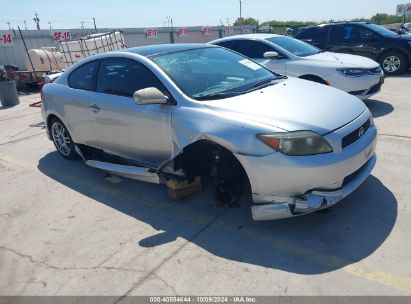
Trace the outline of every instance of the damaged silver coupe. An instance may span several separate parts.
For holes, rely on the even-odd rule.
[[[234,203],[246,192],[251,190],[253,203],[251,208],[253,220],[272,220],[305,214],[332,206],[354,191],[368,177],[376,162],[375,148],[377,132],[370,112],[359,99],[336,89],[308,81],[280,76],[270,71],[237,53],[215,46],[195,44],[174,44],[142,47],[92,56],[72,66],[53,82],[44,86],[42,92],[42,112],[49,136],[59,153],[69,160],[79,156],[90,166],[115,174],[146,182],[165,183],[171,179],[184,179],[191,182],[199,177],[214,180],[216,200],[229,204]]]

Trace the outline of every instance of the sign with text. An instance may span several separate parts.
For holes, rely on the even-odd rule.
[[[405,14],[406,16],[410,16],[411,14],[411,3],[409,3],[405,5]]]
[[[0,32],[0,47],[5,47],[14,45],[13,44],[13,37],[10,31],[4,31]]]
[[[188,35],[188,29],[186,28],[179,28],[177,31],[178,36],[181,37],[187,37]]]
[[[224,33],[227,34],[233,34],[233,28],[230,26],[226,26],[224,29]]]
[[[399,4],[398,6],[397,4],[396,15],[399,16],[403,16],[404,14],[405,9],[405,5],[403,4]]]
[[[241,29],[241,30],[243,34],[247,34],[252,33],[252,31],[251,27],[247,26],[243,26]]]
[[[208,36],[211,35],[212,31],[211,27],[203,27],[201,31],[204,36]]]
[[[153,28],[149,28],[151,29],[147,29],[146,32],[146,37],[152,39],[154,39],[158,37],[158,33],[157,29]]]
[[[72,39],[71,38],[71,32],[69,31],[56,31],[52,33],[52,37],[55,42],[60,42],[68,40]]]

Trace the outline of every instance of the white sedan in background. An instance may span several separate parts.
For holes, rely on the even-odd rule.
[[[335,87],[358,97],[364,100],[369,98],[379,92],[384,81],[384,74],[378,63],[370,59],[360,56],[328,52],[324,52],[314,46],[293,38],[285,36],[272,34],[248,34],[222,38],[209,43],[233,50],[250,58],[267,68],[279,74],[300,78],[317,82]]]

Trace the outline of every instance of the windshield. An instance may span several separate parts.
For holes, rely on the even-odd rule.
[[[180,88],[186,94],[192,98],[201,100],[214,99],[221,99],[231,96],[245,93],[258,86],[267,83],[280,77],[254,62],[238,54],[222,48],[210,47],[157,55],[150,58],[165,71]]]
[[[284,49],[296,56],[300,57],[304,57],[314,55],[319,53],[320,51],[319,49],[309,44],[293,38],[284,36],[278,36],[280,37],[275,37],[267,38],[266,40],[271,42]]]
[[[375,24],[365,24],[364,26],[377,33],[383,36],[389,37],[398,36],[398,34],[383,27]]]

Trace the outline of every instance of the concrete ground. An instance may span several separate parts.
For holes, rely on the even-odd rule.
[[[80,161],[66,161],[57,154],[52,143],[46,137],[40,114],[40,108],[27,107],[31,103],[39,100],[39,94],[21,96],[21,105],[11,108],[0,108],[0,295],[293,295],[411,295],[411,209],[409,205],[411,194],[411,74],[403,76],[387,78],[382,92],[366,103],[373,113],[379,130],[378,163],[372,174],[361,187],[341,203],[325,212],[287,220],[264,222],[252,222],[248,204],[235,208],[217,207],[209,190],[179,202],[168,200],[165,187],[128,180],[107,178],[104,172],[88,167]]]

